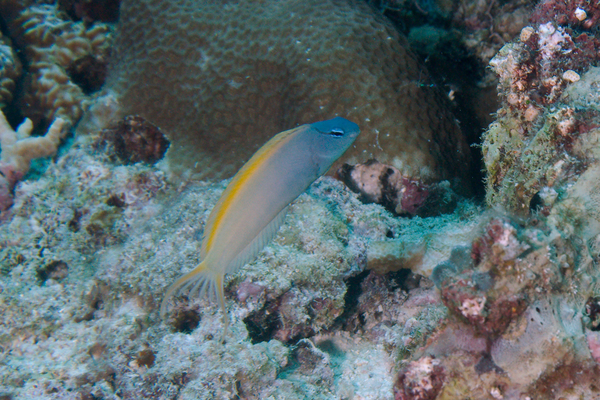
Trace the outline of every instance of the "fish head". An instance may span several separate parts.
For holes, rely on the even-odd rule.
[[[344,154],[347,149],[354,143],[360,132],[359,126],[353,122],[341,117],[337,117],[332,119],[317,122],[310,124],[311,138],[311,147],[312,155],[319,168],[319,175],[324,174],[337,159]]]

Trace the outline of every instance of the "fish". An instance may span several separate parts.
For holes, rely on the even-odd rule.
[[[199,257],[201,261],[194,269],[177,279],[167,290],[160,308],[160,315],[164,320],[170,298],[180,291],[190,288],[190,294],[197,292],[199,296],[211,296],[217,300],[222,311],[224,324],[223,339],[230,323],[226,309],[223,285],[225,274],[236,272],[246,264],[254,260],[258,254],[274,237],[283,223],[289,205],[318,178],[327,172],[333,163],[354,143],[360,132],[359,125],[341,117],[303,125],[277,134],[265,144],[249,159],[232,179],[213,208],[206,222]]]

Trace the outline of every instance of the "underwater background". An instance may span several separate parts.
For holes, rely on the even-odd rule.
[[[600,399],[600,96],[600,5],[584,0],[431,0],[0,0],[0,400],[33,399]],[[176,279],[198,265],[206,221],[230,179],[261,146],[280,131],[338,116],[359,124],[362,133],[342,157],[291,204],[278,234],[253,261],[225,278],[226,309],[231,322],[224,338],[223,314],[218,303],[185,291],[175,296],[164,318],[158,313],[167,289]]]

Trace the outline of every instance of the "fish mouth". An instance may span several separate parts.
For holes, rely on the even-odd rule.
[[[357,138],[360,133],[360,129],[355,129],[357,130],[353,130],[345,132],[345,136],[351,139],[353,139]]]

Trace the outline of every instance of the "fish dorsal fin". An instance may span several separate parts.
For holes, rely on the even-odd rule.
[[[233,273],[237,271],[249,262],[253,261],[261,250],[273,239],[279,230],[285,219],[288,207],[287,205],[283,210],[278,213],[276,217],[263,228],[261,232],[248,244],[244,250],[240,252],[236,258],[230,262],[226,269],[225,273]]]

